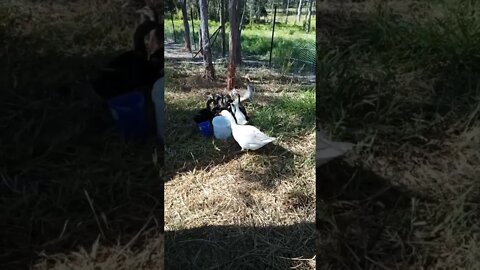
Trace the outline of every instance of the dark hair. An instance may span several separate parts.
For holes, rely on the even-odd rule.
[[[138,25],[134,34],[134,45],[135,51],[146,53],[146,49],[144,41],[145,36],[152,30],[158,27],[158,23],[148,20]]]

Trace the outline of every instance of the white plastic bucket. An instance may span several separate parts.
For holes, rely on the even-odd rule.
[[[227,139],[232,136],[231,135],[231,128],[230,121],[224,116],[215,116],[212,121],[214,133],[215,138],[223,140]]]
[[[165,141],[165,112],[164,89],[164,77],[162,77],[157,80],[154,84],[152,91],[152,100],[154,104],[155,108],[155,115],[156,123],[157,135],[164,143]]]

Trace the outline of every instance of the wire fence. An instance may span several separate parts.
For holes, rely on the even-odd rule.
[[[287,9],[282,7],[282,1],[265,11],[268,15],[261,18],[260,22],[244,21],[241,37],[241,45],[242,61],[248,65],[266,66],[276,68],[286,73],[309,75],[314,75],[316,68],[315,17],[315,7],[313,2],[310,20],[310,29],[308,29],[308,14],[305,7],[304,12],[297,23],[297,9],[288,8],[289,17],[285,16]],[[225,42],[221,34],[219,21],[211,20],[209,24],[210,41],[213,61],[221,62],[228,57],[229,40],[229,26],[227,21],[226,27]],[[166,14],[165,19],[165,38],[168,42],[184,43],[184,24],[180,12],[172,14]],[[189,21],[190,39],[192,44],[193,56],[200,58],[200,54],[195,54],[200,50],[199,35],[200,23],[197,10],[191,9],[189,13]],[[305,6],[309,6],[309,1],[303,0]],[[295,6],[296,1],[291,1],[291,5]]]

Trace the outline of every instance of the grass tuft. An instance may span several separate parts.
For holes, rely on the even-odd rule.
[[[480,161],[475,153],[478,146],[478,103],[480,82],[478,76],[479,34],[478,3],[470,1],[437,1],[431,2],[405,1],[366,1],[340,5],[326,4],[317,15],[323,26],[317,34],[318,50],[317,90],[318,94],[317,120],[326,131],[335,137],[357,143],[356,149],[343,161],[335,161],[317,170],[318,198],[317,204],[318,250],[317,264],[323,269],[448,269],[452,268],[477,269],[478,263],[471,260],[479,251],[472,243],[478,239],[478,210],[476,173]]]

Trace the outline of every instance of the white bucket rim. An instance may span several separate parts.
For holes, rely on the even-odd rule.
[[[230,125],[230,121],[224,116],[215,116],[212,121],[212,125],[214,126],[225,127],[229,127]]]

